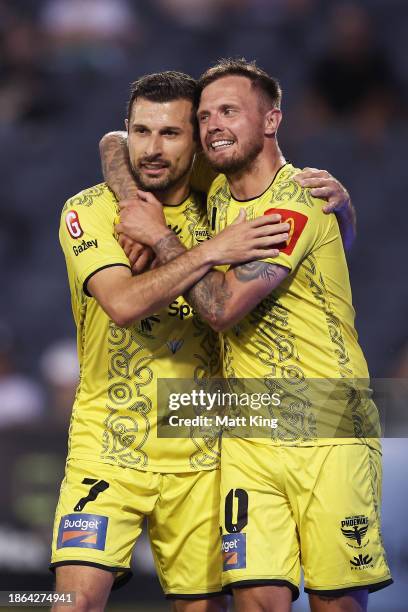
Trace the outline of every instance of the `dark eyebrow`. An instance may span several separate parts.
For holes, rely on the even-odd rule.
[[[171,131],[179,133],[182,132],[182,129],[178,127],[174,126],[165,126],[161,128],[160,127],[160,132],[167,131]]]

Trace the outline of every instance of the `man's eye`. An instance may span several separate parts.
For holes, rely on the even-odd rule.
[[[208,119],[208,115],[200,115],[199,118],[199,122],[201,123],[205,123]]]
[[[146,133],[146,129],[142,127],[138,127],[134,129],[135,133],[140,134],[144,134]]]
[[[224,114],[228,116],[228,115],[232,115],[234,113],[234,109],[230,108],[227,108],[224,110]]]

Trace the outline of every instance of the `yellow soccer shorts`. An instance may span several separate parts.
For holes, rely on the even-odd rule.
[[[221,575],[222,563],[219,539],[219,470],[184,473],[152,473],[95,462],[70,460],[67,465],[56,511],[52,548],[51,569],[63,565],[90,565],[115,573],[115,588],[122,585],[131,577],[130,562],[133,548],[141,532],[143,520],[147,517],[148,531],[158,576],[167,597],[192,599],[221,594]]]
[[[381,471],[381,454],[363,444],[305,447],[272,446],[246,439],[224,438],[221,459],[221,520],[224,590],[246,586],[277,585],[290,587],[294,601],[299,595],[300,569],[304,571],[305,591],[334,597],[343,595],[350,590],[367,588],[371,593],[392,583],[382,543],[380,527]]]

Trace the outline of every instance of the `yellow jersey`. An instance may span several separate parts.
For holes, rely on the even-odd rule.
[[[297,171],[291,164],[285,164],[277,172],[272,183],[261,196],[241,202],[232,197],[225,175],[219,175],[213,183],[208,196],[208,219],[211,233],[216,234],[234,221],[243,206],[249,220],[265,214],[279,213],[290,225],[289,238],[281,248],[279,256],[265,261],[287,267],[290,272],[283,282],[264,299],[236,325],[223,334],[223,376],[239,387],[239,379],[263,379],[266,389],[283,393],[287,398],[286,406],[268,412],[279,420],[277,430],[271,432],[270,439],[285,439],[287,444],[309,443],[318,444],[357,442],[353,436],[359,434],[362,422],[370,424],[368,431],[378,433],[377,413],[371,399],[363,399],[369,377],[366,361],[359,345],[354,323],[355,313],[353,307],[347,264],[336,216],[322,213],[322,201],[312,197],[308,189],[301,188],[292,178]],[[323,430],[316,428],[316,416],[312,404],[319,409],[318,418],[326,411],[325,400],[329,394],[333,400],[333,390],[342,401],[330,405],[331,416],[323,415]],[[344,417],[347,413],[352,421],[352,436],[341,434],[345,426]],[[320,438],[318,431],[333,432],[333,426],[336,432]],[[257,441],[268,442],[268,434]],[[338,435],[337,442],[330,438]]]
[[[197,385],[219,371],[219,348],[217,335],[205,325],[182,297],[177,298],[168,307],[137,322],[128,328],[117,327],[86,289],[88,279],[99,270],[112,266],[129,266],[129,261],[118,243],[114,227],[119,213],[116,197],[104,183],[85,190],[68,200],[63,209],[59,235],[67,266],[73,313],[77,329],[77,339],[80,368],[80,378],[72,413],[69,438],[69,458],[85,459],[155,472],[186,472],[216,468],[219,460],[218,440],[209,438],[159,439],[157,435],[157,383],[160,378],[177,378],[194,379]],[[164,213],[168,224],[187,248],[191,248],[208,237],[205,204],[201,194],[193,193],[178,206],[164,206]]]

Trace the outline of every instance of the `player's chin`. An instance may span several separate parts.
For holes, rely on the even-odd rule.
[[[145,191],[149,191],[166,189],[169,181],[167,176],[155,177],[148,177],[144,176],[139,179],[140,187]]]

